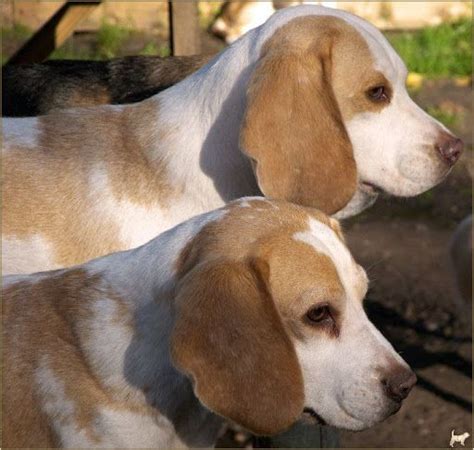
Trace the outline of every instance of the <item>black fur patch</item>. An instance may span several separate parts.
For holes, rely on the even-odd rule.
[[[212,57],[197,55],[195,56],[172,57],[164,58],[160,57],[132,56],[103,61],[50,60],[39,64],[7,65],[2,68],[2,116],[20,117],[42,115],[52,110],[80,106],[88,106],[107,103],[118,104],[138,102],[151,96],[177,83],[204,65]]]

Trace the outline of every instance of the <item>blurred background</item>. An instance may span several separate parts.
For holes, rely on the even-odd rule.
[[[446,181],[431,191],[412,199],[381,198],[374,207],[355,218],[344,222],[349,244],[356,257],[368,271],[371,282],[367,303],[367,313],[417,373],[419,382],[400,412],[385,422],[364,432],[342,434],[342,446],[350,447],[448,447],[452,429],[458,434],[472,431],[472,318],[471,296],[462,296],[453,265],[453,234],[459,223],[471,213],[473,168],[472,161],[472,5],[470,1],[396,2],[313,2],[350,11],[363,17],[381,28],[408,66],[410,73],[407,82],[410,94],[427,112],[442,122],[465,141],[466,151]],[[137,2],[103,1],[75,25],[69,36],[48,57],[54,59],[104,59],[128,55],[170,56],[168,2]],[[198,52],[212,54],[223,49],[250,17],[264,19],[274,10],[293,2],[215,2],[197,2],[196,34],[184,36]],[[2,35],[2,65],[63,5],[61,1],[33,1],[3,0],[0,6],[3,20]],[[220,446],[251,446],[249,436],[240,430],[230,429],[221,439]],[[472,247],[472,229],[470,231],[460,245]],[[215,23],[219,16],[227,28]],[[249,4],[256,9],[243,13]],[[471,437],[465,445],[472,448]]]

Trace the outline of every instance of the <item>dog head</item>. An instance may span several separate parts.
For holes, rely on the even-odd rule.
[[[405,87],[406,67],[385,38],[377,29],[356,16],[340,11],[314,6],[287,8],[274,14],[265,24],[253,31],[254,49],[259,55],[248,85],[246,110],[241,130],[241,150],[251,159],[260,189],[267,196],[318,208],[327,213],[345,217],[355,214],[374,202],[379,190],[398,196],[411,196],[419,194],[436,185],[446,176],[462,151],[462,142],[451,134],[445,127],[421,110],[409,97]]]
[[[256,434],[273,434],[284,430],[301,416],[305,408],[329,424],[342,428],[362,429],[382,420],[396,411],[414,383],[415,377],[406,364],[370,322],[364,312],[362,301],[367,289],[367,278],[364,271],[354,260],[346,247],[337,221],[318,212],[282,202],[256,199],[230,203],[224,217],[207,225],[187,246],[179,258],[176,298],[177,315],[172,338],[172,357],[177,367],[191,378],[197,398],[211,410],[243,426]]]
[[[209,31],[216,36],[224,40],[227,44],[231,44],[248,31],[264,23],[274,12],[274,7],[271,1],[241,1],[237,2],[227,1],[223,6],[216,19],[212,24]]]

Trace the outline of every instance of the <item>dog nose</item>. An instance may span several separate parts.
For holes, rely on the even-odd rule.
[[[386,395],[393,400],[400,402],[407,397],[417,380],[415,373],[409,369],[401,367],[395,370],[390,373],[390,375],[382,380]]]
[[[464,147],[464,144],[462,140],[449,134],[443,134],[435,145],[437,150],[443,159],[448,165],[453,166],[461,155]]]

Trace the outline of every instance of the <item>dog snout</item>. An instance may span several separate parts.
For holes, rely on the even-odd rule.
[[[381,381],[386,394],[389,398],[395,401],[400,402],[407,397],[417,380],[415,373],[410,369],[403,367],[399,367],[391,370]]]
[[[439,136],[437,143],[435,145],[436,149],[445,163],[446,163],[450,166],[453,166],[461,156],[464,146],[464,144],[462,140],[448,133],[444,133]]]
[[[225,23],[222,19],[218,18],[211,26],[209,30],[209,31],[217,37],[223,40],[227,40],[226,39],[229,34],[229,32],[226,24]]]

